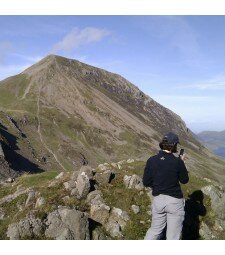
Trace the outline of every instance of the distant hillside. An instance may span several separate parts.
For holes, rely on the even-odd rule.
[[[205,144],[204,145],[214,152],[217,155],[225,157],[225,131],[218,132],[214,131],[205,131],[203,132],[202,132],[197,135],[200,140],[201,141]]]
[[[165,132],[172,131],[179,135],[181,143],[189,158],[187,162],[189,169],[201,178],[206,177],[225,184],[225,161],[218,158],[209,151],[195,138],[182,119],[172,111],[164,107],[142,92],[138,87],[119,75],[78,61],[53,55],[49,55],[20,74],[6,79],[0,82],[0,132],[6,141],[3,145],[6,159],[13,170],[17,172],[40,172],[44,170],[72,171],[79,170],[82,165],[90,165],[94,167],[105,162],[115,162],[131,157],[136,159],[145,160],[159,150],[159,142]]]

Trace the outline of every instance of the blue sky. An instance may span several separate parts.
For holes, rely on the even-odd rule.
[[[225,130],[225,16],[0,16],[0,79],[16,74],[45,56],[52,53],[79,60],[120,74],[136,85],[144,92],[163,105],[169,108],[181,116],[189,127],[195,132],[206,130]]]

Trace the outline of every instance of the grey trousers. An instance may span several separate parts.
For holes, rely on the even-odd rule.
[[[169,240],[179,240],[181,235],[184,218],[185,213],[184,209],[185,201],[183,198],[180,199],[165,195],[160,194],[160,195],[154,197],[152,203],[152,223],[150,228],[147,232],[145,238],[145,240],[159,240],[165,228],[166,227],[167,227],[166,232],[166,239]]]

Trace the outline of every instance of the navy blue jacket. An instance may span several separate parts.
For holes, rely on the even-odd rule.
[[[161,150],[157,155],[150,157],[147,161],[144,171],[143,182],[144,186],[152,188],[152,195],[155,196],[162,194],[168,195],[177,198],[183,198],[183,194],[181,190],[180,183],[185,184],[189,181],[188,172],[184,163],[181,159],[176,157],[171,153],[166,152]]]

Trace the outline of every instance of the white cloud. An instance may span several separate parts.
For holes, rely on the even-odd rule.
[[[104,37],[108,36],[110,33],[108,30],[104,29],[100,29],[92,27],[87,27],[81,30],[79,28],[75,27],[59,42],[54,45],[53,48],[53,52],[57,52],[61,50],[66,51],[70,51],[79,47],[83,45],[89,44],[95,42],[101,41]]]

